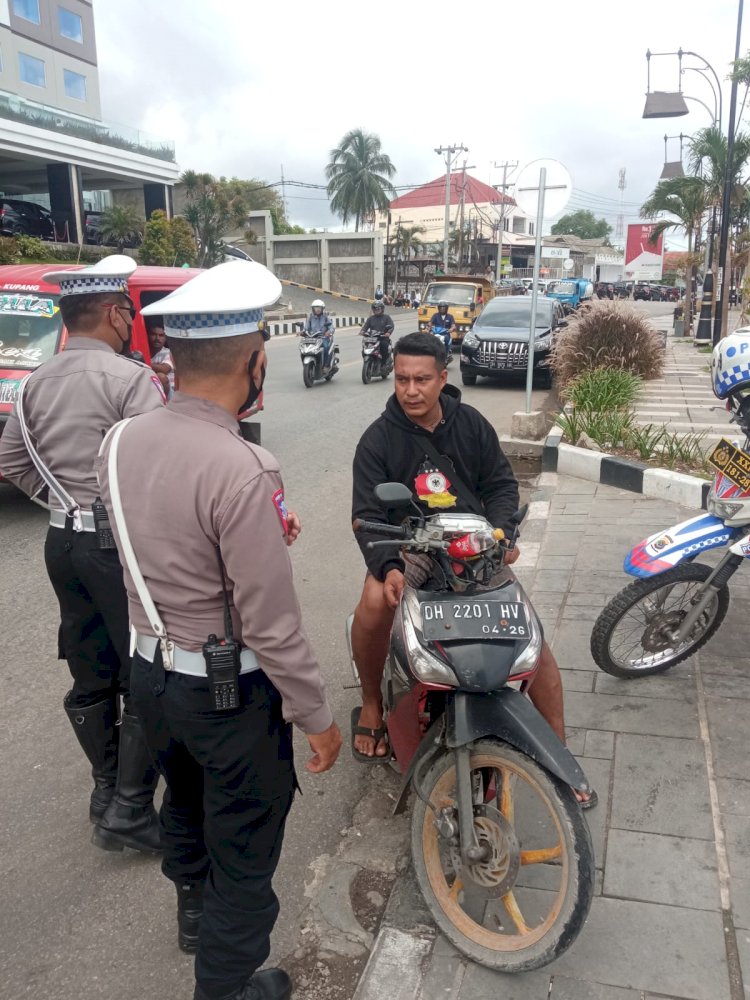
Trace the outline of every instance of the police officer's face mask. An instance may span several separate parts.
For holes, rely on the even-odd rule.
[[[241,415],[249,411],[257,401],[262,391],[263,383],[265,377],[266,361],[265,351],[263,349],[253,352],[248,363],[249,389],[248,396],[240,408],[237,414]]]

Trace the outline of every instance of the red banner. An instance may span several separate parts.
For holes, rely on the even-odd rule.
[[[625,277],[637,280],[660,280],[662,276],[662,265],[664,245],[663,233],[652,243],[649,239],[656,223],[638,223],[628,225],[625,255]]]

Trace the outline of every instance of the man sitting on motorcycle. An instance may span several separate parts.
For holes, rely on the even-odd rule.
[[[388,521],[373,495],[374,487],[383,482],[402,482],[413,491],[425,515],[441,510],[479,514],[510,536],[512,529],[511,518],[519,506],[518,484],[492,425],[474,408],[462,403],[459,389],[447,383],[446,352],[433,334],[415,333],[401,338],[395,346],[395,394],[388,399],[384,413],[365,431],[357,447],[353,464],[353,518],[383,523]],[[406,584],[404,560],[392,548],[366,548],[372,536],[356,535],[367,565],[367,574],[352,626],[352,648],[362,685],[363,705],[351,736],[355,758],[365,762],[376,762],[389,754],[383,720],[381,685],[393,618]],[[562,683],[557,662],[545,640],[529,694],[532,702],[561,740],[565,742]],[[436,468],[420,442],[428,437],[454,472],[453,481]],[[506,564],[514,563],[520,553],[517,545],[505,555]],[[590,797],[580,796],[583,809],[597,804],[594,792]],[[458,480],[474,497],[461,496]]]
[[[390,337],[394,329],[394,323],[389,314],[385,313],[385,308],[382,300],[375,300],[371,306],[372,314],[365,322],[360,331],[360,335],[365,335],[369,333],[379,335],[379,347],[382,363],[386,362],[390,352]]]
[[[433,315],[430,322],[432,332],[438,335],[442,335],[445,345],[446,351],[450,354],[452,341],[451,332],[455,324],[454,317],[448,311],[448,304],[445,300],[438,303],[438,310]]]
[[[321,338],[323,342],[323,370],[327,372],[330,368],[330,358],[333,341],[334,324],[332,318],[325,313],[325,303],[319,299],[315,299],[311,305],[311,312],[306,321],[302,335]]]

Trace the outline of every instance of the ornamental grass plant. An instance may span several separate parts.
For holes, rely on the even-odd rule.
[[[644,379],[654,379],[660,377],[664,369],[665,353],[661,337],[653,328],[646,317],[628,304],[606,301],[597,301],[578,313],[556,339],[553,347],[551,363],[562,391],[582,373],[595,369],[618,369]]]

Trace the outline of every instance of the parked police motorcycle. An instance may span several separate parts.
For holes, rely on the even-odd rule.
[[[329,352],[330,367],[325,371],[324,366],[324,347],[323,338],[318,335],[308,335],[303,332],[299,334],[301,338],[299,348],[303,369],[303,382],[306,387],[312,387],[316,381],[330,381],[338,371],[340,362],[339,355],[339,347],[333,339]]]
[[[383,335],[377,332],[362,333],[362,382],[366,385],[370,383],[373,378],[379,377],[383,380],[387,379],[394,367],[392,350],[387,350],[387,356],[383,358],[381,348],[381,339]]]
[[[523,692],[535,673],[544,640],[536,612],[512,572],[503,566],[503,554],[513,545],[526,508],[516,514],[514,536],[503,543],[483,517],[443,512],[425,518],[403,483],[386,483],[376,487],[375,496],[382,508],[405,518],[400,525],[355,521],[354,529],[382,537],[367,544],[421,554],[431,570],[421,587],[406,586],[394,620],[383,680],[384,715],[389,741],[404,782],[394,811],[402,811],[409,788],[416,792],[411,820],[411,847],[416,878],[432,917],[449,940],[472,960],[506,973],[530,970],[551,962],[572,944],[586,920],[594,890],[594,854],[589,830],[573,790],[591,791],[579,765]]]
[[[750,333],[736,333],[724,338],[714,350],[712,361],[712,385],[715,396],[724,401],[731,416],[744,435],[744,443],[722,439],[707,458],[716,471],[708,495],[706,512],[650,536],[631,549],[624,562],[625,572],[638,578],[610,601],[596,620],[591,635],[591,654],[600,669],[619,678],[633,678],[662,672],[693,655],[720,628],[729,606],[729,580],[750,556]],[[703,552],[726,547],[727,551],[714,567],[695,561]]]

